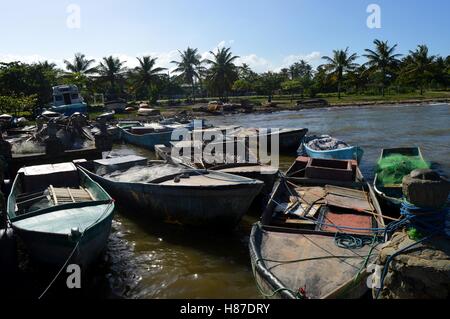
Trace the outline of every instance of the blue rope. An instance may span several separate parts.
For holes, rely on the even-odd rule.
[[[444,208],[438,211],[428,208],[419,208],[410,203],[405,200],[402,204],[401,209],[401,214],[403,218],[400,221],[389,224],[386,228],[386,235],[390,235],[399,229],[409,226],[416,229],[424,235],[432,234],[448,236],[445,229],[446,227],[446,219],[449,213],[448,208]]]
[[[434,236],[440,236],[450,237],[446,231],[446,219],[449,214],[449,210],[448,207],[435,211],[434,209],[417,207],[405,200],[402,204],[401,210],[401,214],[404,218],[397,222],[391,223],[386,229],[386,233],[390,234],[401,228],[409,226],[416,229],[424,235],[427,236],[402,249],[392,255],[388,258],[384,267],[381,279],[381,289],[378,289],[376,299],[378,299],[384,287],[384,282],[388,272],[390,263],[394,260],[395,257],[424,242],[429,240]]]

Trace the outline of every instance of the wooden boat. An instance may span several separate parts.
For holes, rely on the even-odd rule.
[[[245,159],[239,158],[237,156],[226,153],[227,148],[229,149],[233,148],[236,154],[237,147],[245,147],[245,145],[238,145],[242,142],[232,141],[221,141],[207,144],[210,149],[215,148],[221,149],[224,151],[219,162],[210,163],[202,156],[205,145],[201,143],[185,142],[177,142],[171,143],[171,147],[160,145],[155,145],[155,151],[158,158],[177,165],[181,164],[191,168],[202,169],[226,173],[261,181],[265,184],[260,193],[255,199],[253,207],[261,214],[261,208],[267,204],[267,201],[279,172],[277,168],[267,165],[260,164],[257,159],[247,147],[245,150]],[[181,154],[177,157],[175,153],[184,153],[180,150],[186,147],[191,150],[191,154]],[[196,147],[200,148],[200,158],[194,156]],[[174,149],[180,148],[179,152],[171,152]]]
[[[131,182],[121,181],[123,176],[130,176],[127,172],[130,168],[138,168],[141,175],[148,166],[142,166],[136,158],[128,160],[122,160],[121,165],[117,165],[117,159],[112,159],[114,167],[119,168],[114,174],[117,179],[103,173],[108,170],[94,168],[96,163],[85,163],[81,169],[106,189],[118,202],[128,207],[133,206],[141,213],[152,219],[192,226],[199,226],[228,229],[233,228],[238,224],[263,186],[262,182],[234,175],[218,172],[202,170],[179,168],[176,174],[170,173],[160,178],[148,181]],[[120,170],[120,166],[131,161],[134,163],[127,165],[126,169]],[[109,165],[103,160],[102,166]]]
[[[20,170],[15,180],[9,197],[7,210],[8,218],[16,235],[22,239],[31,257],[40,263],[61,268],[69,258],[71,263],[76,263],[85,269],[91,265],[105,249],[110,232],[114,209],[113,199],[96,183],[72,163],[59,164],[25,167]]]
[[[403,191],[402,184],[388,185],[383,184],[380,179],[379,174],[376,174],[374,181],[374,189],[377,194],[382,201],[386,204],[395,208],[399,208],[403,201]],[[419,147],[413,147],[411,148],[399,148],[383,149],[381,153],[380,160],[392,155],[402,155],[423,160],[425,163],[425,160]]]
[[[154,151],[154,147],[159,144],[168,145],[172,140],[173,129],[164,128],[166,129],[156,130],[150,133],[145,133],[150,131],[140,130],[135,129],[133,133],[121,128],[120,134],[122,139],[127,143],[138,146],[146,148],[150,150]]]
[[[383,228],[385,224],[376,196],[369,184],[365,183],[362,174],[354,162],[340,161],[351,167],[354,174],[352,180],[338,178],[340,173],[329,174],[327,179],[309,177],[309,170],[305,170],[309,162],[300,157],[289,170],[287,177],[280,180],[274,191],[260,222],[253,226],[249,245],[251,260],[256,282],[262,294],[267,298],[308,299],[360,298],[368,291],[367,283],[366,264],[375,260],[377,251],[376,239],[379,235],[375,228]],[[328,166],[335,166],[332,160],[319,160],[328,162]]]
[[[302,145],[302,147],[299,151],[299,155],[302,155],[306,153],[307,156],[314,158],[328,159],[347,160],[356,160],[360,163],[364,154],[363,150],[359,147],[353,146],[337,149],[321,150],[316,150],[308,146],[308,142],[321,137],[313,136],[309,138],[306,138]]]
[[[284,153],[294,152],[298,150],[304,138],[308,131],[308,129],[301,128],[299,129],[283,129],[277,130],[267,129],[267,131],[261,131],[258,129],[253,129],[239,128],[230,134],[230,136],[239,138],[243,140],[249,137],[253,137],[258,136],[258,144],[260,144],[260,140],[265,139],[267,140],[267,144],[270,152],[272,152],[271,141],[273,136],[278,136],[279,140],[279,152]]]

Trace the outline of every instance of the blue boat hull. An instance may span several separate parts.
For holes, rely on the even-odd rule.
[[[303,145],[305,151],[308,156],[314,158],[326,159],[347,160],[357,160],[358,163],[360,163],[362,159],[364,153],[362,149],[358,147],[351,147],[342,149],[325,151],[317,151],[312,149],[305,145]]]
[[[172,137],[173,131],[146,134],[142,135],[136,135],[129,132],[125,130],[121,129],[120,134],[122,140],[127,143],[138,146],[146,148],[154,152],[155,145],[162,145],[169,146],[171,141],[172,141]]]
[[[58,106],[54,106],[49,109],[53,112],[56,112],[62,114],[66,116],[70,116],[77,112],[79,113],[86,114],[87,112],[87,104],[85,103],[79,103],[75,104]]]

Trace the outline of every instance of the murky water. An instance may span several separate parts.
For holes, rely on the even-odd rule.
[[[105,263],[100,267],[96,288],[88,294],[92,297],[147,298],[260,298],[253,280],[247,246],[250,230],[257,217],[247,216],[236,231],[229,233],[212,233],[195,231],[174,225],[167,225],[151,222],[130,212],[125,208],[119,207],[114,223]],[[364,174],[370,178],[373,174],[373,169],[383,147],[411,146],[416,145],[421,147],[425,156],[443,174],[450,175],[450,105],[437,105],[435,106],[413,106],[308,110],[297,112],[285,112],[263,115],[236,115],[211,119],[210,122],[217,125],[239,125],[253,127],[308,127],[313,134],[330,134],[352,144],[361,146],[365,151],[362,167]],[[155,158],[153,154],[145,150],[126,145],[117,145],[113,152],[117,154],[137,154],[151,158]],[[282,168],[286,168],[293,161],[294,157],[282,157]]]

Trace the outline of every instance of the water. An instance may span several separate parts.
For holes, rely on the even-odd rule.
[[[247,246],[252,223],[256,221],[257,217],[246,216],[237,230],[230,233],[208,233],[186,229],[175,225],[168,225],[151,222],[136,216],[125,208],[119,207],[114,223],[105,262],[99,268],[94,287],[87,293],[91,297],[112,298],[260,298],[259,294],[255,286],[252,274]],[[366,108],[353,108],[308,110],[297,112],[285,112],[262,115],[243,114],[214,118],[210,122],[217,125],[239,125],[251,127],[308,127],[313,134],[330,134],[351,144],[361,146],[365,151],[362,167],[364,174],[370,178],[373,174],[373,169],[383,147],[411,146],[416,145],[421,147],[425,156],[443,174],[450,175],[450,105],[436,105],[434,106],[393,106]],[[136,154],[154,159],[154,154],[142,149],[118,144],[111,154],[118,155]],[[295,157],[281,157],[282,168],[287,168],[293,161]]]

